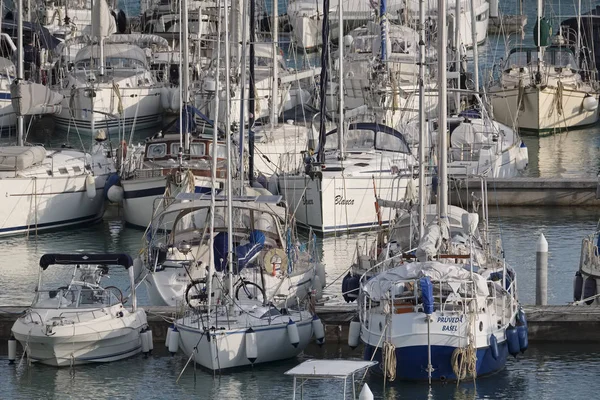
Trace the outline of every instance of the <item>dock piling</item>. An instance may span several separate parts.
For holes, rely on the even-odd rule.
[[[547,305],[547,296],[548,274],[548,243],[543,233],[541,233],[536,244],[536,305]]]

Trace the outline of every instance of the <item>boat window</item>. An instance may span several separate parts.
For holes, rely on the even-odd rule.
[[[410,153],[410,151],[406,143],[400,137],[390,134],[382,132],[377,132],[377,139],[375,147],[377,150],[397,152]]]
[[[63,167],[59,168],[59,173],[62,174],[68,174],[68,172],[67,168]]]
[[[487,19],[487,12],[488,12],[487,10],[476,16],[476,21],[483,21]]]
[[[373,42],[374,36],[358,36],[354,38],[353,45],[356,53],[372,53],[373,47]]]
[[[351,129],[346,132],[346,146],[348,150],[352,149],[361,148],[373,148],[375,141],[375,132],[371,130]]]
[[[166,143],[154,143],[156,144],[152,144],[148,145],[146,152],[146,157],[149,158],[158,158],[165,157],[167,154],[167,147]]]
[[[271,67],[273,64],[273,59],[268,57],[255,57],[255,66]]]
[[[225,145],[221,144],[218,145],[217,154],[217,158],[221,159],[225,159],[227,155],[227,149]],[[213,152],[213,144],[210,144],[209,149],[209,153],[212,158]]]
[[[190,144],[190,155],[193,157],[200,157],[205,155],[205,144],[203,143],[194,143]]]
[[[576,64],[576,60],[571,52],[567,50],[557,49],[545,52],[543,61],[556,67],[560,67],[575,68]]]
[[[520,51],[510,54],[506,63],[506,68],[518,68],[527,66],[528,64],[537,62],[538,57],[537,56],[537,52],[527,51]]]
[[[135,59],[131,58],[117,57],[106,57],[105,60],[105,65],[107,68],[120,69],[143,69],[146,67],[142,61]],[[84,69],[88,70],[91,68],[98,67],[100,64],[98,57],[93,59],[88,59],[82,60],[77,62],[76,67],[78,69]]]
[[[402,54],[408,53],[412,44],[403,39],[399,38],[392,38],[391,43],[392,54],[393,53],[404,53]]]
[[[179,151],[179,143],[171,143],[171,147],[170,152],[171,155],[178,155]]]
[[[73,170],[75,173],[79,173],[81,172],[81,168],[79,166],[75,166],[74,165]]]

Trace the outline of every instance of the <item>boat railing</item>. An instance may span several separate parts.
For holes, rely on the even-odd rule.
[[[33,306],[35,308],[58,309],[82,309],[110,307],[121,302],[110,290],[100,288],[94,289],[69,289],[65,287],[54,290],[45,290],[37,291]]]

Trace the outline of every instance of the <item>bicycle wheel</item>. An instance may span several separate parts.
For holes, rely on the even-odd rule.
[[[266,296],[265,291],[257,284],[253,282],[245,280],[241,280],[237,286],[236,285],[235,298],[240,301],[240,293],[242,296],[241,300],[257,300],[261,302],[265,302]]]

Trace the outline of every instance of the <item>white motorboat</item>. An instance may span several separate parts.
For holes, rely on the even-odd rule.
[[[301,247],[294,239],[290,227],[286,225],[286,209],[277,205],[280,196],[249,195],[235,198],[234,207],[236,218],[234,239],[235,243],[236,279],[232,286],[236,300],[258,300],[276,303],[305,299],[314,287],[319,293],[325,283],[324,270],[316,257],[314,238]],[[216,255],[215,265],[217,273],[223,273],[227,251],[225,214],[226,196],[218,196],[215,214],[215,236],[210,238],[207,231],[210,214],[210,195],[180,194],[177,200],[169,205],[153,220],[147,236],[143,262],[149,272],[145,281],[151,304],[175,306],[185,300],[188,305],[195,303],[197,287],[206,285],[210,248],[212,245]]]
[[[131,257],[125,254],[46,254],[40,258],[40,277],[32,306],[15,323],[12,328],[12,333],[21,344],[27,357],[32,361],[55,366],[70,366],[80,364],[116,361],[136,354],[142,351],[142,343],[141,332],[147,328],[145,310],[137,308],[134,282],[133,263]],[[120,265],[128,270],[132,289],[130,295],[125,299],[120,289],[114,286],[100,286],[101,280],[108,277],[110,265]],[[53,268],[52,272],[44,273],[50,265],[66,265],[72,268]],[[131,300],[131,310],[124,306],[125,300]],[[59,280],[66,277],[71,279]]]

